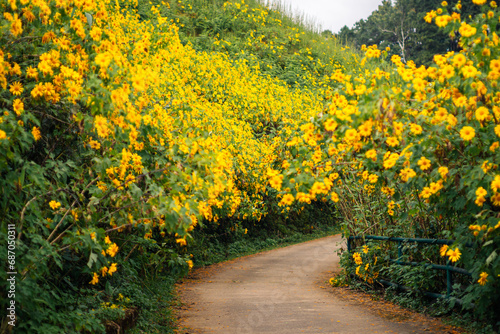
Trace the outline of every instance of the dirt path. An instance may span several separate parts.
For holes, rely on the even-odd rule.
[[[339,259],[336,253],[341,241],[340,236],[333,236],[241,258],[220,264],[196,270],[178,286],[181,300],[185,306],[179,309],[180,327],[179,333],[221,333],[234,334],[251,333],[258,334],[271,333],[275,334],[312,333],[456,333],[438,321],[399,308],[388,303],[371,301],[364,295],[349,292],[341,288],[332,289],[327,282],[332,275],[332,270],[338,270]]]

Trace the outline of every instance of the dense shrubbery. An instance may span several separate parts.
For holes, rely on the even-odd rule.
[[[385,51],[370,46],[363,61],[365,73],[356,76],[340,72],[332,74],[343,87],[330,91],[323,114],[317,116],[311,124],[304,126],[291,145],[299,150],[309,150],[311,159],[307,162],[308,170],[319,170],[325,166],[325,157],[331,157],[330,170],[308,179],[318,194],[328,194],[332,200],[337,201],[346,218],[345,235],[369,234],[410,237],[443,238],[457,240],[452,246],[410,253],[410,259],[417,261],[425,259],[443,263],[449,261],[470,271],[473,278],[460,294],[466,308],[474,304],[477,314],[494,320],[500,302],[498,298],[500,267],[498,252],[500,241],[500,225],[498,217],[500,202],[498,165],[499,157],[500,118],[498,80],[500,76],[499,39],[497,32],[499,14],[495,1],[481,6],[482,13],[466,24],[460,17],[460,5],[450,9],[444,1],[442,7],[427,14],[426,20],[439,26],[449,35],[459,36],[463,52],[434,56],[434,66],[417,68],[411,61],[404,65],[397,56],[393,56],[390,63],[377,60],[385,55]],[[292,160],[293,172],[305,165],[301,154]],[[291,184],[288,178],[282,181],[284,186]],[[486,2],[473,0],[479,6]]]
[[[320,87],[290,89],[284,82],[266,75],[243,59],[231,59],[223,53],[200,52],[180,42],[177,25],[158,13],[169,6],[149,8],[147,20],[137,13],[135,2],[81,1],[12,1],[2,3],[0,64],[1,106],[3,114],[0,120],[0,186],[2,193],[2,238],[7,238],[7,229],[16,226],[16,332],[99,332],[104,330],[104,320],[122,318],[135,307],[144,307],[133,292],[138,283],[129,283],[134,276],[154,278],[162,272],[184,275],[194,263],[185,245],[192,242],[191,232],[203,222],[208,230],[222,227],[227,233],[242,233],[241,222],[248,224],[248,229],[257,229],[260,221],[270,213],[281,219],[300,210],[303,204],[290,208],[282,205],[274,190],[267,191],[268,170],[282,163],[283,140],[293,123],[306,121],[322,104]],[[1,307],[6,308],[6,271],[2,271]],[[2,331],[7,330],[9,318],[2,318]],[[268,231],[273,231],[277,225],[267,219]],[[1,248],[0,254],[7,259],[7,248]]]
[[[263,233],[286,234],[310,229],[304,213],[325,218],[332,214],[333,202],[345,213],[345,234],[374,234],[455,238],[456,244],[441,253],[473,273],[473,282],[462,297],[466,304],[473,301],[479,314],[498,307],[499,244],[497,155],[500,111],[497,81],[500,74],[496,4],[470,25],[462,23],[458,14],[447,14],[446,6],[428,16],[449,33],[460,32],[465,53],[435,56],[436,65],[426,68],[401,63],[396,56],[391,63],[378,59],[383,52],[374,47],[366,49],[366,57],[355,64],[356,56],[345,51],[346,60],[327,58],[340,52],[314,54],[315,47],[323,51],[336,45],[302,41],[300,29],[281,29],[278,14],[262,7],[249,7],[244,3],[226,3],[221,18],[198,16],[190,4],[164,4],[147,9],[133,2],[13,0],[2,4],[0,66],[0,108],[0,151],[2,238],[6,238],[8,226],[16,226],[17,332],[103,332],[104,320],[123,317],[137,307],[153,307],[129,298],[138,285],[133,276],[157,277],[162,272],[185,274],[193,264],[188,247],[202,244],[203,232],[193,230],[203,224],[207,232],[221,237],[220,243],[233,244],[232,255],[245,248],[234,244],[247,231],[251,236]],[[6,307],[4,270],[0,306]],[[360,268],[360,274],[373,279],[377,272]],[[469,241],[476,245],[467,253],[463,246]],[[6,259],[8,249],[2,247],[0,254]],[[7,329],[7,318],[2,318],[2,330]],[[183,25],[195,32],[178,30]],[[242,34],[239,26],[251,27]],[[327,59],[322,66],[316,57]]]

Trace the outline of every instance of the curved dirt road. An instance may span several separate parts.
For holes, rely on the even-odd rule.
[[[341,236],[337,235],[245,257],[194,271],[178,288],[181,300],[185,306],[177,310],[180,321],[180,333],[262,334],[321,333],[455,333],[438,322],[382,302],[365,301],[358,295],[331,288],[327,282],[333,271],[339,269],[337,251],[340,246]]]

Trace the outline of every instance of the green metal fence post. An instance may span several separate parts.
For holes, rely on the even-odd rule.
[[[402,250],[401,241],[398,241],[398,258],[397,263],[400,264],[401,262],[402,254]]]
[[[350,242],[356,239],[386,241],[398,243],[398,259],[389,259],[390,262],[402,265],[418,266],[422,264],[417,262],[410,262],[402,261],[403,255],[403,242],[415,242],[418,244],[422,243],[434,245],[448,245],[453,244],[454,240],[417,238],[407,238],[393,237],[379,236],[366,235],[362,236],[350,236],[348,239],[348,248],[349,252],[353,250]],[[472,276],[472,274],[463,268],[456,267],[450,264],[449,259],[445,265],[433,264],[434,263],[428,264],[428,267],[439,270],[445,270],[447,275],[447,291],[446,295],[423,291],[424,295],[436,298],[441,298],[450,297],[452,292],[453,280],[453,272],[464,275]],[[409,291],[409,288],[380,279],[378,281],[384,284],[394,286],[400,287]],[[466,247],[472,247],[473,245],[467,242]],[[461,299],[457,299],[458,303],[462,303]]]
[[[447,275],[447,297],[450,297],[452,286],[452,273],[449,269],[449,265],[450,261],[448,260],[446,265],[447,269],[446,271]]]

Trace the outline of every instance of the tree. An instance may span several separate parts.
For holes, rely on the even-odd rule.
[[[347,44],[353,44],[358,47],[364,44],[369,45],[375,44],[382,48],[390,45],[393,55],[395,50],[405,61],[412,59],[417,65],[430,65],[435,54],[441,54],[451,51],[459,51],[460,49],[457,43],[458,37],[452,38],[443,32],[434,23],[428,24],[424,19],[426,13],[441,7],[441,0],[397,0],[393,1],[385,0],[368,18],[357,21],[352,29],[344,26],[337,35],[340,40]],[[468,20],[469,16],[474,16],[479,10],[479,6],[467,2],[462,4],[460,13],[463,20]],[[452,12],[459,0],[449,0],[448,9]]]
[[[321,32],[321,35],[326,38],[331,38],[333,34],[331,30],[325,30]]]
[[[384,0],[377,10],[372,15],[373,22],[377,28],[387,40],[391,41],[399,47],[400,53],[404,63],[407,61],[408,55],[408,45],[413,35],[416,35],[416,9],[414,8],[412,0],[398,0],[394,5],[388,0]]]

